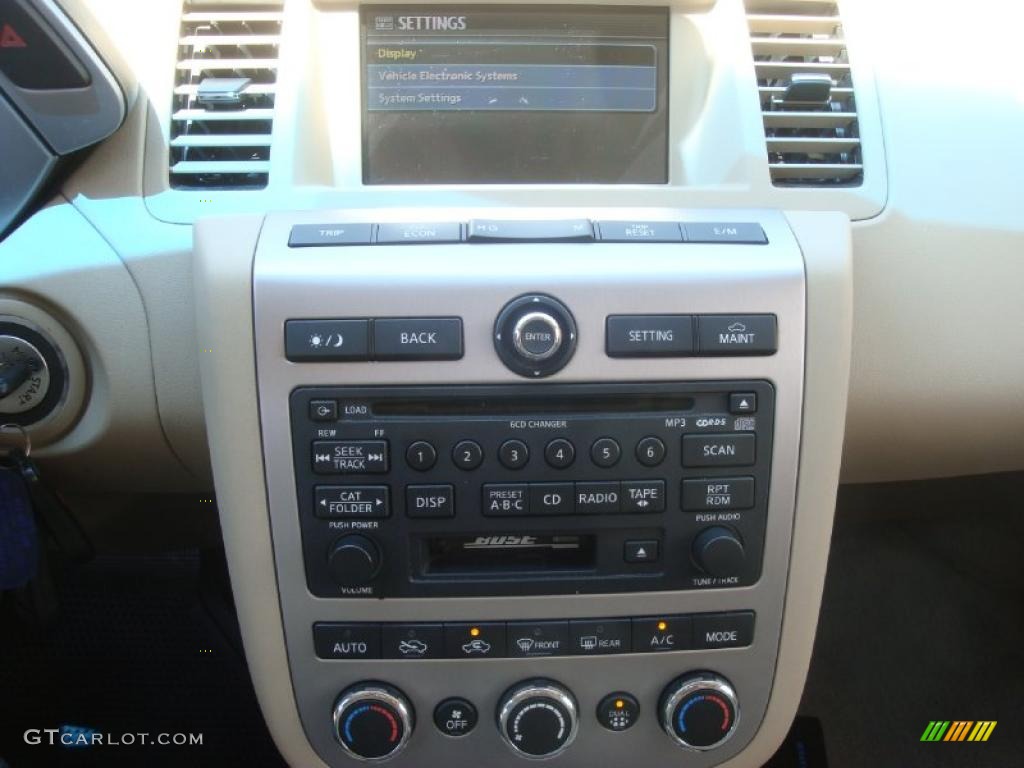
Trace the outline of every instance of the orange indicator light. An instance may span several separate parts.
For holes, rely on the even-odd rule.
[[[664,621],[659,621],[657,625],[657,629],[660,631],[665,631],[667,628],[667,623]]]
[[[620,699],[619,699],[615,701],[615,707],[618,709],[622,709],[624,706],[624,701]]]
[[[480,629],[476,627],[474,627],[470,629],[470,634],[472,637],[476,637],[480,635]]]

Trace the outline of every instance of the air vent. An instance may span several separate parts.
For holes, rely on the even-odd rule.
[[[281,4],[248,7],[237,5],[215,6],[186,2],[181,23],[171,125],[169,179],[173,188],[212,189],[253,189],[267,186],[282,14]]]
[[[837,3],[811,0],[745,0],[764,126],[771,179],[776,186],[859,186],[863,180],[862,157],[853,82]]]

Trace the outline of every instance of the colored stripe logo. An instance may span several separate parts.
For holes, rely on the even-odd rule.
[[[930,721],[920,739],[921,742],[966,742],[982,742],[988,741],[998,721]]]

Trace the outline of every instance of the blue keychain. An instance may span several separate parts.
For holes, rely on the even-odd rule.
[[[13,452],[0,461],[0,592],[23,587],[36,578],[39,562],[39,539],[32,499],[22,468],[19,453]]]

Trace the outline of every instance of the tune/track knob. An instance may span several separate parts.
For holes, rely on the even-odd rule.
[[[725,679],[712,673],[705,672],[686,675],[675,680],[664,690],[659,705],[659,717],[664,731],[676,742],[685,748],[698,751],[705,751],[720,746],[732,736],[738,723],[740,710],[737,696],[731,684]]]
[[[352,587],[362,586],[372,580],[380,570],[381,556],[379,547],[368,537],[357,534],[350,534],[341,537],[333,544],[328,554],[328,570],[333,580],[341,586]]]
[[[347,753],[360,760],[373,761],[383,760],[395,755],[406,746],[414,727],[414,712],[406,697],[396,688],[382,683],[368,682],[355,685],[342,692],[334,707],[333,720],[336,737]]]
[[[736,576],[743,570],[745,563],[745,553],[743,544],[737,533],[731,529],[723,526],[713,526],[702,531],[694,541],[692,554],[695,564],[709,575],[719,577]]]
[[[502,697],[498,711],[498,727],[503,738],[518,754],[530,758],[541,758],[554,756],[565,750],[575,738],[578,727],[578,710],[575,699],[567,689],[552,680],[539,679],[523,682],[513,687]]]

